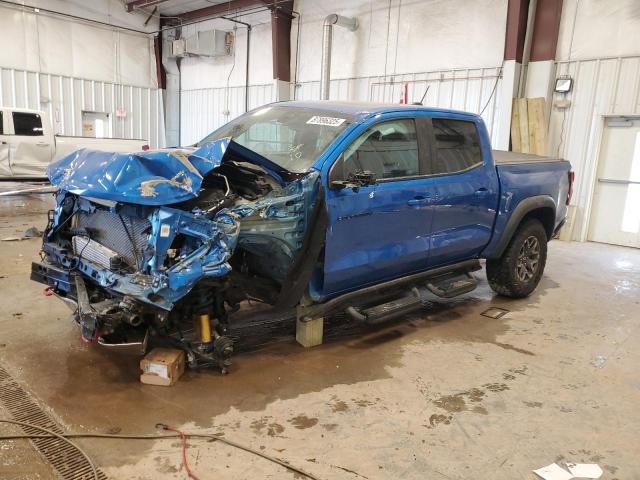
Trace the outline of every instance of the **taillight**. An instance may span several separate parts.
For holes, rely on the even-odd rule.
[[[569,187],[566,200],[566,206],[570,205],[571,200],[573,192],[573,188],[575,177],[575,172],[573,171],[569,171],[568,173],[568,177]]]
[[[142,150],[145,151],[149,150],[150,148],[151,147],[147,144],[146,144],[142,146]]]

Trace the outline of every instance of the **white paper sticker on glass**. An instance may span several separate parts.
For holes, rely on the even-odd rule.
[[[320,125],[336,127],[340,125],[345,122],[345,118],[341,118],[322,116],[313,116],[305,123],[315,125]]]

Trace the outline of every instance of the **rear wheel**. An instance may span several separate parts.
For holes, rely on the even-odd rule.
[[[487,260],[486,271],[488,280],[491,287],[498,294],[513,298],[522,298],[531,294],[538,284],[543,273],[546,262],[547,250],[547,237],[545,229],[539,220],[531,219],[519,226],[501,258],[493,260]]]

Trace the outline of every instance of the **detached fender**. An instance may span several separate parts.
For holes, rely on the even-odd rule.
[[[484,251],[482,257],[489,259],[493,259],[501,257],[518,227],[526,216],[532,212],[537,211],[543,212],[548,211],[552,211],[551,221],[550,225],[544,225],[550,239],[555,227],[554,222],[556,209],[556,205],[554,201],[550,196],[544,195],[539,195],[526,198],[520,201],[513,211],[509,212],[500,211],[497,218],[495,225],[494,235],[491,241]],[[499,217],[508,217],[507,221]]]

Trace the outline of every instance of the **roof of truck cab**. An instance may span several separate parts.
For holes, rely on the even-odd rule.
[[[406,110],[418,110],[435,113],[447,113],[462,114],[476,116],[475,114],[451,109],[443,109],[419,105],[407,104],[396,104],[368,102],[319,101],[295,101],[277,102],[278,106],[319,109],[327,111],[362,117],[371,114],[396,112]]]

